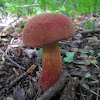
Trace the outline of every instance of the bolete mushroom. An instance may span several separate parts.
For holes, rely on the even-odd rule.
[[[73,24],[71,20],[66,16],[62,14],[56,13],[43,13],[35,16],[31,19],[29,21],[25,26],[22,32],[22,38],[23,42],[26,46],[35,47],[43,46],[43,54],[42,63],[43,67],[41,76],[39,80],[38,84],[39,88],[41,86],[44,91],[45,91],[53,85],[57,80],[62,70],[62,64],[60,52],[59,47],[58,41],[67,39],[73,37],[75,33],[75,29]]]

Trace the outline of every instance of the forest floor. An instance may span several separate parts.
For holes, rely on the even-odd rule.
[[[73,38],[59,42],[61,54],[64,73],[63,73],[63,81],[65,82],[63,85],[63,89],[59,86],[60,90],[52,90],[52,89],[43,93],[43,92],[38,90],[37,84],[41,74],[42,65],[42,61],[41,57],[42,55],[40,47],[36,48],[32,48],[26,47],[23,45],[21,33],[25,23],[31,18],[27,16],[23,18],[20,16],[12,15],[10,14],[6,16],[1,13],[0,14],[0,100],[100,100],[100,18],[98,17],[91,17],[90,15],[86,15],[78,16],[74,19],[73,20],[74,25],[75,23],[76,31],[75,35]],[[74,52],[74,54],[73,61],[69,63],[63,59],[65,58],[67,52]],[[66,72],[67,72],[67,78],[65,77],[64,76]],[[60,85],[58,84],[54,83],[56,84],[55,85]],[[49,97],[47,96],[50,95]]]

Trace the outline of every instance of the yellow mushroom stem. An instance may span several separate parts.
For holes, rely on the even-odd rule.
[[[54,42],[56,43],[53,43],[43,46],[43,54],[42,63],[43,67],[41,76],[39,82],[39,86],[41,86],[44,91],[45,91],[53,85],[57,80],[62,70],[62,64],[60,52],[59,46],[58,42]]]

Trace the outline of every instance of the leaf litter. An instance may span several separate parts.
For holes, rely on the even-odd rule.
[[[28,17],[24,18],[20,17],[19,18],[15,17],[12,17],[14,15],[10,15],[13,20],[13,24],[11,21],[8,25],[4,23],[0,24],[0,100],[5,100],[10,98],[12,100],[36,100],[40,97],[39,94],[37,84],[41,74],[42,66],[42,48],[40,47],[36,48],[32,48],[26,47],[24,46],[22,41],[21,32],[25,24],[30,18]],[[71,97],[66,94],[73,95],[72,98],[74,98],[74,100],[98,100],[100,99],[100,31],[95,32],[91,32],[87,31],[86,27],[87,24],[90,29],[93,25],[88,21],[92,18],[90,17],[84,16],[80,16],[73,19],[73,23],[75,24],[76,30],[76,34],[74,38],[62,41],[59,42],[60,46],[61,56],[62,58],[63,70],[67,71],[71,79],[68,84],[66,84],[65,90],[58,95],[60,95],[59,99],[55,96],[56,100],[73,100]],[[99,18],[94,17],[94,18],[97,22],[96,28],[99,28]],[[3,22],[7,21],[3,19],[2,23]],[[66,98],[68,99],[64,99],[67,95],[68,97]],[[14,22],[15,18],[18,19]],[[73,90],[72,92],[72,88],[73,86]],[[41,92],[40,95],[42,94]]]

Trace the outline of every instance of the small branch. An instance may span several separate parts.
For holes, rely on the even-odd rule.
[[[92,33],[97,32],[95,33],[100,32],[100,28],[95,28],[97,29],[93,29],[82,31],[79,32],[80,34],[85,35],[88,33]]]
[[[0,52],[3,53],[8,60],[17,67],[23,70],[24,70],[26,69],[15,62],[10,58],[9,57],[0,47]]]
[[[10,46],[9,44],[5,52],[7,54],[11,48],[12,44],[13,44],[14,38],[12,38],[10,42]],[[6,63],[5,62],[5,57],[6,56],[2,55],[2,64]]]
[[[69,79],[68,73],[65,71],[63,71],[60,76],[57,82],[51,87],[40,96],[37,100],[49,100],[57,93],[63,88],[64,88],[67,83],[68,83]]]
[[[41,6],[38,4],[33,4],[31,5],[16,5],[16,7],[25,7],[36,6]]]
[[[20,14],[14,21],[10,23],[10,25],[14,23],[14,22],[18,22],[16,21],[19,20],[20,16]]]
[[[100,95],[92,90],[89,89],[82,85],[80,86],[82,87],[88,91],[89,92],[97,96],[100,96]]]

